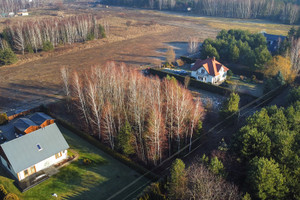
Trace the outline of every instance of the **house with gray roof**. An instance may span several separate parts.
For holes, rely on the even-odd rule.
[[[54,123],[39,129],[6,142],[0,145],[0,163],[17,179],[15,180],[21,181],[32,175],[48,168],[61,162],[67,158],[67,150],[69,146],[57,125]],[[26,120],[23,120],[22,123],[25,121],[30,122]],[[27,127],[25,126],[23,129]]]

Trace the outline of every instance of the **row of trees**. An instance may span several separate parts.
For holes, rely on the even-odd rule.
[[[20,21],[15,24],[9,24],[2,34],[1,46],[9,46],[16,50],[21,52],[24,54],[25,50],[32,52],[32,51],[36,52],[42,49],[49,43],[54,47],[60,44],[71,44],[77,42],[83,42],[89,40],[101,38],[105,37],[105,32],[102,26],[97,24],[97,21],[95,17],[90,15],[80,15],[78,16],[74,16],[63,18],[56,18],[44,19],[33,21]],[[10,45],[6,45],[7,42]]]
[[[48,0],[31,0],[33,1],[25,0],[1,0],[0,5],[0,13],[16,12],[20,9],[29,8],[38,7],[42,5],[46,2],[51,2]]]
[[[183,146],[191,144],[193,137],[197,132],[198,124],[203,113],[203,109],[199,99],[194,101],[190,92],[182,86],[177,83],[175,79],[161,81],[157,78],[146,78],[138,71],[130,69],[123,65],[117,66],[112,61],[104,67],[93,67],[80,77],[76,71],[70,79],[66,68],[62,68],[62,73],[65,86],[66,95],[72,98],[77,109],[73,112],[80,115],[83,124],[97,137],[112,148],[120,151],[125,154],[135,154],[142,161],[146,164],[151,164],[156,165],[166,157],[180,150]]]
[[[270,19],[277,20],[286,23],[293,24],[299,22],[299,14],[300,9],[297,2],[293,1],[277,0],[214,0],[109,0],[105,0],[104,2],[109,4],[122,5],[144,7],[159,9],[166,9],[185,10],[189,7],[193,9],[193,12],[198,14],[212,16],[224,17],[239,18],[243,18],[247,19],[252,18],[257,19],[255,18]]]
[[[300,161],[299,157],[300,141],[300,125],[299,121],[300,113],[300,101],[296,101],[293,105],[287,108],[278,108],[275,106],[264,108],[261,111],[257,112],[251,117],[247,119],[247,124],[241,128],[239,132],[235,137],[235,141],[233,145],[233,150],[238,153],[243,162],[247,165],[247,176],[245,184],[255,199],[300,199]],[[290,99],[295,101],[299,92],[296,88],[295,91],[290,95]]]
[[[211,57],[216,57],[217,61],[219,59],[222,61],[230,62],[234,63],[234,62],[243,64],[253,69],[261,69],[272,57],[270,53],[267,48],[267,44],[266,39],[262,34],[251,34],[250,32],[241,30],[223,30],[217,34],[217,40],[210,39],[206,39],[203,43],[201,50],[201,58],[205,60],[208,56]]]

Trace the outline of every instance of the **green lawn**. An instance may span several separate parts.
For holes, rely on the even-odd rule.
[[[226,81],[229,85],[228,86],[229,88],[233,88],[236,87],[236,90],[243,93],[247,93],[257,97],[261,96],[263,93],[263,84],[261,83],[256,83],[252,81],[251,82],[249,78],[246,79],[248,80],[240,80],[240,77],[235,75],[226,80]]]
[[[60,127],[60,128],[70,147],[79,153],[79,159],[75,161],[68,166],[61,168],[59,173],[42,183],[27,191],[22,193],[14,186],[13,181],[4,171],[0,166],[0,183],[4,185],[7,191],[17,194],[22,199],[26,200],[69,199],[80,199],[84,200],[93,199],[106,199],[134,181],[134,180],[141,175],[90,144],[65,128]],[[148,181],[146,178],[142,178],[134,184],[130,191],[126,191],[113,199],[121,199]],[[88,166],[83,164],[83,159],[86,158],[92,160],[92,164]],[[135,192],[133,196],[138,194],[144,188],[141,188]],[[58,198],[55,198],[50,195],[54,193],[58,194]]]

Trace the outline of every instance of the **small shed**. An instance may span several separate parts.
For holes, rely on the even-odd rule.
[[[27,118],[21,118],[17,120],[14,124],[15,131],[20,134],[27,134],[39,129],[39,126],[36,124],[31,120]]]
[[[42,128],[46,127],[47,126],[54,123],[55,120],[51,117],[45,114],[46,113],[39,112],[34,113],[31,117],[30,115],[29,119]]]

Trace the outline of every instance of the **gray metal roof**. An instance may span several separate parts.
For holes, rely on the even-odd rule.
[[[21,118],[17,120],[14,124],[15,127],[19,130],[24,132],[25,130],[31,126],[36,126],[38,125],[34,123],[34,122],[27,118]]]
[[[69,148],[69,146],[63,136],[61,132],[55,123],[25,135],[5,143],[0,145],[2,148],[15,172],[17,173],[34,165],[54,155],[59,152],[60,152]],[[38,149],[37,145],[41,145],[39,146],[43,149],[41,150]]]
[[[47,120],[49,120],[54,119],[44,113],[40,112],[37,112],[35,113],[31,116],[29,117],[30,119],[31,120],[38,125],[40,125],[46,121]]]

